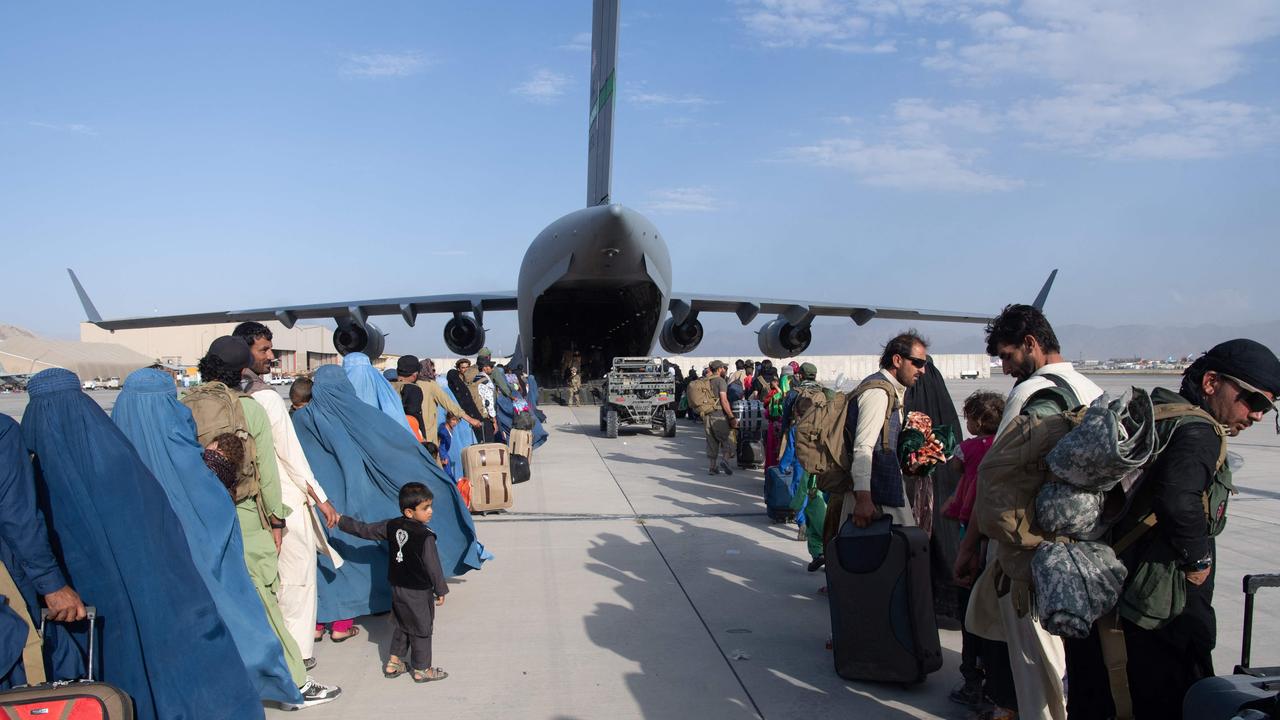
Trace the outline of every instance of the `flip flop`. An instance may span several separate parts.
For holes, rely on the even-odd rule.
[[[344,637],[335,637],[333,631],[330,631],[329,636],[331,641],[335,643],[341,643],[353,637],[355,637],[361,634],[361,629],[357,626],[353,626]]]

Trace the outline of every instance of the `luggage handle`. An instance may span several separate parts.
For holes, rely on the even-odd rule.
[[[88,657],[87,666],[87,676],[86,678],[89,682],[94,680],[93,666],[94,658],[94,647],[96,632],[95,628],[96,622],[96,607],[91,605],[85,605],[86,618],[89,623]],[[42,608],[39,632],[42,642],[45,636],[45,628],[49,613],[48,608]]]
[[[1235,669],[1235,674],[1250,674],[1248,670],[1250,665],[1252,628],[1253,624],[1254,598],[1258,590],[1264,587],[1280,587],[1280,574],[1260,574],[1256,575],[1244,575],[1242,582],[1245,599],[1242,644],[1241,649],[1241,662]]]

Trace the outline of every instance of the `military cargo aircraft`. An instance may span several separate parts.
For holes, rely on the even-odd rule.
[[[561,386],[566,362],[579,363],[585,378],[603,377],[613,357],[646,356],[657,342],[669,354],[691,353],[703,339],[702,313],[734,313],[744,327],[765,316],[757,334],[760,353],[774,359],[802,354],[812,342],[811,322],[817,316],[844,316],[861,326],[874,319],[984,323],[990,319],[987,314],[908,309],[869,304],[843,304],[711,295],[674,290],[672,266],[665,238],[643,214],[615,202],[611,196],[612,129],[616,87],[619,0],[594,0],[593,13],[586,206],[554,221],[535,237],[522,260],[516,291],[398,297],[176,315],[103,320],[73,273],[68,269],[89,321],[108,330],[276,319],[289,328],[303,319],[331,319],[338,323],[332,340],[339,353],[363,352],[376,359],[384,351],[385,335],[369,318],[399,315],[410,327],[424,314],[452,314],[443,329],[445,345],[457,355],[474,355],[486,342],[483,316],[490,311],[517,311],[520,330],[512,365],[524,365],[544,387]]]

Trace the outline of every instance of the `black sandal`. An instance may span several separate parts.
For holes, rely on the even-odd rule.
[[[334,643],[341,643],[346,641],[361,634],[361,629],[357,626],[353,625],[347,633],[342,638],[335,637],[332,629],[329,634],[330,640]]]

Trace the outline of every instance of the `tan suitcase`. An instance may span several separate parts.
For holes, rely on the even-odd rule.
[[[462,457],[464,473],[471,483],[471,508],[473,512],[488,512],[511,508],[513,504],[513,488],[510,467],[510,451],[507,446],[499,443],[475,444],[464,449]]]
[[[532,449],[533,435],[532,431],[514,429],[510,431],[510,452],[514,455],[519,455],[527,458],[531,457]]]

